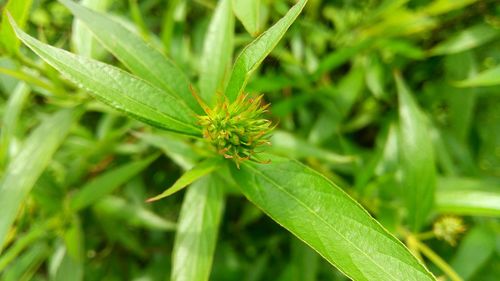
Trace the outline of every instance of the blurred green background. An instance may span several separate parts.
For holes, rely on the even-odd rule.
[[[401,230],[405,216],[401,186],[427,179],[436,185],[435,204],[423,231],[431,231],[434,220],[443,215],[461,215],[467,229],[454,246],[433,237],[424,242],[465,280],[500,280],[500,82],[500,2],[496,0],[363,0],[310,0],[305,9],[247,86],[249,93],[263,93],[271,106],[270,118],[279,125],[272,139],[272,151],[299,159],[338,183],[392,233],[404,240]],[[185,158],[197,158],[192,149],[193,144],[129,118],[89,98],[23,47],[22,55],[12,54],[4,44],[0,56],[0,114],[2,118],[0,153],[0,175],[22,147],[24,141],[37,125],[58,109],[85,103],[85,112],[54,155],[23,205],[0,258],[0,280],[167,280],[169,275],[175,227],[184,191],[150,205],[143,201],[162,191],[179,177],[186,166]],[[236,189],[228,187],[210,280],[275,281],[347,280],[342,274],[247,201]],[[196,82],[206,32],[217,0],[83,0],[86,6],[110,14],[171,58]],[[120,63],[91,38],[90,33],[75,21],[68,10],[56,1],[34,0],[26,15],[25,30],[42,41],[122,67]],[[252,1],[255,17],[246,21],[236,8],[235,41],[235,53],[283,16],[294,2],[282,0]],[[398,87],[409,94],[421,118],[412,121],[399,118],[404,106],[398,96]],[[403,142],[398,135],[407,126],[419,126],[421,133]],[[401,172],[414,166],[422,167],[410,182],[402,182]],[[443,276],[442,269],[425,257],[426,266],[437,276]],[[84,202],[78,196],[92,199]],[[0,1],[2,9],[7,1]]]

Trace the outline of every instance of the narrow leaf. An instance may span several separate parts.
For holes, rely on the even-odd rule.
[[[191,109],[201,113],[201,109],[196,100],[189,90],[189,81],[185,74],[170,60],[157,50],[145,42],[142,38],[130,31],[122,25],[104,14],[86,8],[72,1],[66,0],[60,0],[75,16],[83,22],[102,45],[126,66],[131,72],[155,86],[165,91],[171,96],[175,96],[186,102]]]
[[[175,238],[173,254],[171,281],[205,281],[209,280],[210,272],[217,239],[217,234],[223,211],[224,203],[222,182],[212,174],[201,179],[189,187],[186,193],[182,206]]]
[[[32,132],[18,153],[9,164],[3,177],[0,183],[0,204],[2,210],[0,214],[0,253],[3,248],[8,230],[11,226],[22,203],[25,199],[34,185],[40,175],[44,170],[50,161],[53,155],[64,139],[73,123],[78,115],[75,110],[61,110],[47,119],[38,127]]]
[[[500,35],[500,29],[497,29],[487,24],[479,24],[464,30],[461,30],[460,32],[439,44],[431,50],[431,54],[435,55],[452,54],[461,52],[477,47],[486,43],[492,40],[496,37]]]
[[[500,66],[497,66],[497,67],[481,72],[474,76],[462,81],[456,82],[455,85],[459,87],[478,87],[491,86],[500,85]]]
[[[260,20],[259,16],[260,8],[261,1],[259,0],[247,1],[249,0],[232,0],[234,13],[241,22],[246,30],[253,36],[257,36],[259,32],[260,28]]]
[[[251,43],[245,47],[236,60],[232,72],[226,91],[227,98],[232,101],[243,91],[249,79],[252,74],[275,47],[298,16],[306,4],[308,0],[299,0],[299,2],[292,7],[285,16],[274,25],[263,33]]]
[[[159,200],[169,196],[181,190],[190,184],[202,177],[212,172],[216,168],[217,168],[220,162],[220,158],[210,158],[196,165],[191,169],[183,174],[172,186],[167,189],[162,193],[154,197],[148,199],[146,202],[151,202]]]
[[[170,95],[134,76],[115,67],[87,58],[75,55],[63,50],[44,44],[20,30],[13,20],[10,21],[17,35],[24,43],[49,64],[62,73],[80,87],[92,93],[99,100],[142,121],[164,129],[190,135],[199,135],[199,130],[196,126],[196,120],[194,116],[194,112],[174,96]]]
[[[24,28],[32,5],[32,0],[10,0],[6,5],[3,10],[3,16],[0,25],[0,43],[10,54],[17,52],[19,47],[20,43],[8,21],[7,13],[10,13],[15,20],[19,23],[20,28]]]
[[[482,181],[474,179],[460,178],[441,178],[438,182],[438,188],[436,194],[436,207],[439,212],[449,214],[449,213],[462,215],[481,216],[489,216],[500,217],[500,190],[497,188],[500,184],[498,181]]]
[[[436,280],[408,250],[401,242],[389,233],[365,210],[342,190],[323,176],[298,162],[283,158],[271,157],[271,164],[257,164],[249,161],[242,163],[241,170],[232,167],[232,175],[239,184],[245,196],[274,220],[315,250],[329,262],[353,280]]]
[[[93,204],[119,187],[141,172],[153,162],[159,155],[154,155],[142,160],[129,163],[110,170],[103,174],[95,178],[83,186],[71,199],[69,206],[74,211],[80,210]]]
[[[208,104],[212,105],[215,101],[215,95],[217,91],[222,89],[224,78],[228,71],[229,65],[232,55],[233,45],[234,19],[231,4],[231,0],[221,0],[218,4],[207,31],[204,43],[203,53],[200,64],[200,79],[199,84],[201,96]]]
[[[408,222],[412,229],[416,231],[423,225],[432,207],[434,200],[435,180],[436,174],[430,131],[427,125],[425,117],[419,108],[401,77],[396,74],[396,79],[399,97],[399,111],[400,125],[399,132],[399,141],[401,166],[403,174],[402,183],[402,192],[404,195],[406,205]]]

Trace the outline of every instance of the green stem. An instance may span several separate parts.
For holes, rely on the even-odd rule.
[[[415,244],[419,249],[422,253],[424,255],[430,260],[439,268],[453,281],[463,281],[463,279],[456,273],[452,267],[431,249],[423,243],[415,239]]]
[[[415,235],[415,237],[421,241],[424,240],[432,239],[435,238],[435,235],[433,231],[429,231],[421,233]]]

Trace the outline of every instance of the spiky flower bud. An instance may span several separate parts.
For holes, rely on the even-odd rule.
[[[269,137],[273,127],[270,121],[265,119],[263,115],[267,110],[269,104],[262,105],[262,95],[252,98],[245,94],[241,94],[234,102],[230,103],[226,98],[221,96],[215,107],[211,109],[207,106],[197,97],[198,101],[203,108],[206,114],[205,116],[198,116],[199,122],[203,129],[203,137],[209,141],[219,153],[226,158],[234,160],[237,166],[243,161],[248,160],[253,160],[259,162],[265,162],[258,158],[256,154],[259,147],[265,145],[270,145]]]
[[[464,232],[466,228],[461,218],[454,216],[443,216],[434,223],[433,230],[435,236],[439,239],[445,240],[447,242],[451,245],[454,246],[459,235]]]

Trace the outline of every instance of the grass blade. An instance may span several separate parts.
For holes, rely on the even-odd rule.
[[[61,110],[47,119],[38,127],[32,132],[18,153],[8,165],[6,171],[0,184],[0,206],[2,206],[2,211],[0,215],[0,253],[3,248],[6,238],[7,233],[14,221],[17,213],[23,201],[29,193],[35,183],[50,161],[53,155],[68,133],[71,126],[78,116],[77,111],[73,110]]]
[[[18,52],[19,47],[20,43],[8,21],[7,13],[10,13],[14,19],[18,22],[20,27],[24,29],[32,4],[32,0],[10,0],[6,5],[2,12],[3,12],[3,16],[0,25],[0,42],[3,48],[7,50],[7,52],[12,54]]]
[[[209,277],[218,234],[218,230],[223,211],[224,203],[222,182],[212,174],[201,179],[189,187],[184,199],[178,223],[178,226],[174,244],[172,272],[171,281],[208,281]]]
[[[412,230],[418,230],[424,223],[432,208],[434,200],[434,194],[436,182],[436,173],[430,131],[427,125],[425,117],[415,101],[401,77],[396,74],[396,80],[399,97],[399,116],[400,120],[399,137],[400,156],[403,175],[402,184],[406,207],[408,214],[408,222]]]
[[[223,89],[224,76],[227,75],[230,61],[231,61],[233,46],[234,20],[231,4],[231,0],[221,0],[218,4],[211,21],[205,39],[203,53],[200,64],[200,82],[199,80],[200,94],[204,101],[211,105],[215,102],[215,95],[217,91]]]
[[[257,36],[260,30],[260,17],[259,19],[261,0],[246,1],[248,0],[232,0],[233,4],[233,9],[236,16],[241,22],[246,30],[253,36]]]

